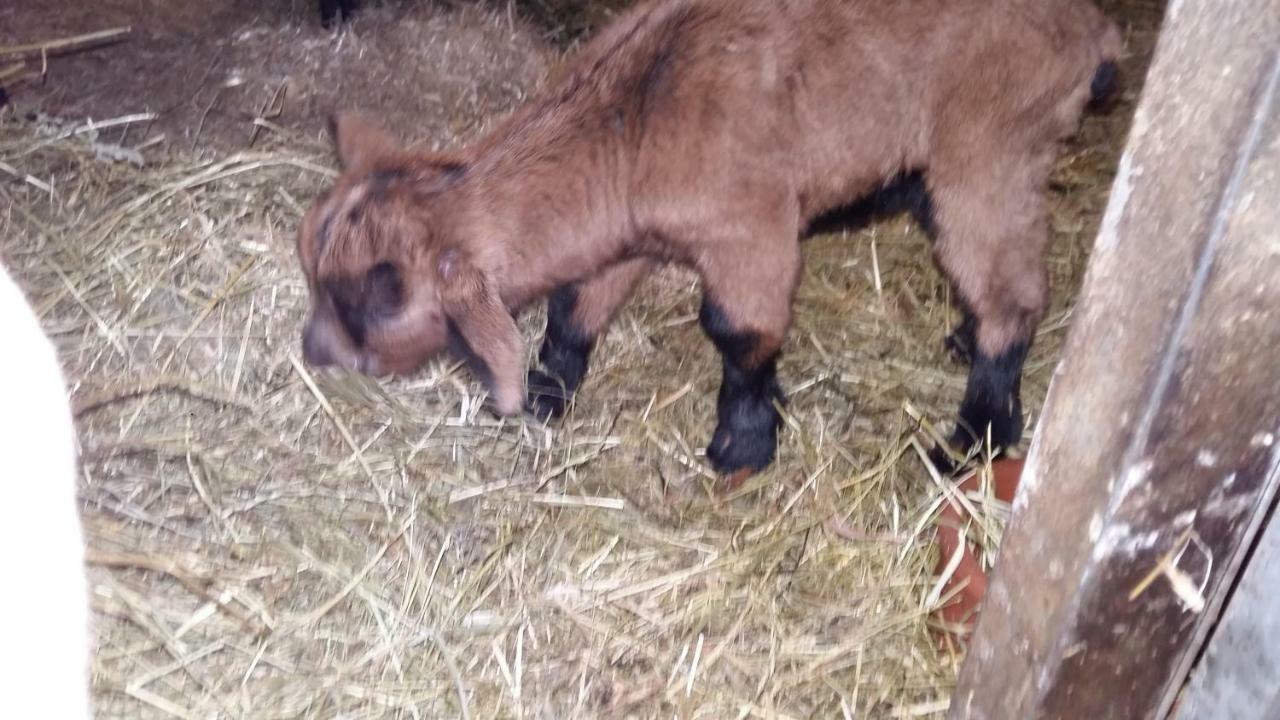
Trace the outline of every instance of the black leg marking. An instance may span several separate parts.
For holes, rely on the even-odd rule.
[[[952,448],[963,455],[986,442],[989,434],[993,455],[1016,447],[1020,441],[1023,427],[1020,390],[1023,367],[1031,343],[1023,340],[996,357],[987,356],[980,351],[976,352],[969,376],[965,395],[960,407],[958,425],[950,440]],[[955,468],[940,450],[931,457],[940,470],[950,471]]]
[[[781,418],[773,402],[784,400],[776,375],[777,354],[751,367],[747,365],[756,347],[757,339],[753,334],[734,331],[720,307],[704,298],[699,317],[702,327],[722,355],[723,377],[717,401],[718,423],[711,442],[707,449],[707,456],[716,472],[730,474],[742,469],[761,471],[772,462],[776,451],[777,433]]]
[[[990,357],[980,351],[976,353],[960,411],[960,420],[978,435],[973,438],[963,427],[957,431],[957,438],[962,433],[974,443],[985,441],[989,425],[992,446],[996,448],[1013,448],[1019,443],[1022,431],[1022,418],[1020,391],[1023,367],[1031,344],[1023,340],[996,357]]]
[[[946,350],[950,353],[952,360],[958,364],[969,364],[973,362],[976,345],[976,321],[973,315],[966,309],[962,309],[963,314],[961,323],[945,338],[944,343]]]
[[[528,376],[528,408],[540,420],[561,416],[586,374],[595,339],[588,336],[579,329],[573,319],[578,297],[576,285],[566,285],[555,291],[548,301],[547,325],[543,343],[538,357],[546,372],[531,369]]]

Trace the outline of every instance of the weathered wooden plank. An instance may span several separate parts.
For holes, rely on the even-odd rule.
[[[1203,659],[1196,668],[1176,716],[1188,720],[1273,720],[1280,717],[1280,619],[1275,596],[1280,584],[1280,522],[1273,521],[1266,528],[1209,644]]]
[[[1170,8],[1102,227],[1068,341],[1036,434],[1000,559],[951,709],[951,718],[1141,718],[1165,716],[1275,493],[1280,427],[1280,102],[1280,4],[1273,0],[1230,0],[1195,4],[1175,0]]]

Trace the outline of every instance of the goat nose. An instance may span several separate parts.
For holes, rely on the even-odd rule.
[[[303,353],[306,363],[314,367],[323,367],[335,364],[333,353],[323,340],[320,333],[316,331],[314,325],[308,325],[303,334]]]

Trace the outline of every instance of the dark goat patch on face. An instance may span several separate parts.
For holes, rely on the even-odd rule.
[[[400,309],[404,301],[404,283],[399,269],[392,262],[379,262],[360,278],[349,277],[328,279],[322,284],[344,329],[357,346],[364,346],[369,329],[379,322],[393,317]]]
[[[403,301],[404,289],[401,273],[392,262],[380,262],[372,267],[366,277],[367,289],[366,304],[369,315],[378,319],[388,317],[396,313]]]
[[[350,279],[332,279],[324,281],[323,286],[344,329],[357,347],[364,347],[367,324],[364,309],[365,304],[361,284]]]
[[[397,168],[381,169],[371,172],[368,177],[369,187],[369,198],[376,202],[385,201],[392,185],[405,179],[407,175],[403,169]]]

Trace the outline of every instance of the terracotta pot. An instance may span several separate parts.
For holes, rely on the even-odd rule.
[[[971,546],[966,542],[958,565],[943,589],[942,596],[952,598],[935,613],[944,628],[944,642],[967,638],[972,632],[987,585],[987,577]],[[967,512],[958,502],[950,501],[943,504],[937,523],[937,540],[939,555],[935,571],[940,576],[961,543]],[[996,498],[1006,502],[1012,502],[1022,473],[1024,462],[1023,458],[1002,458],[992,463],[993,484]],[[957,485],[961,492],[978,490],[981,476],[976,471],[963,478]]]

